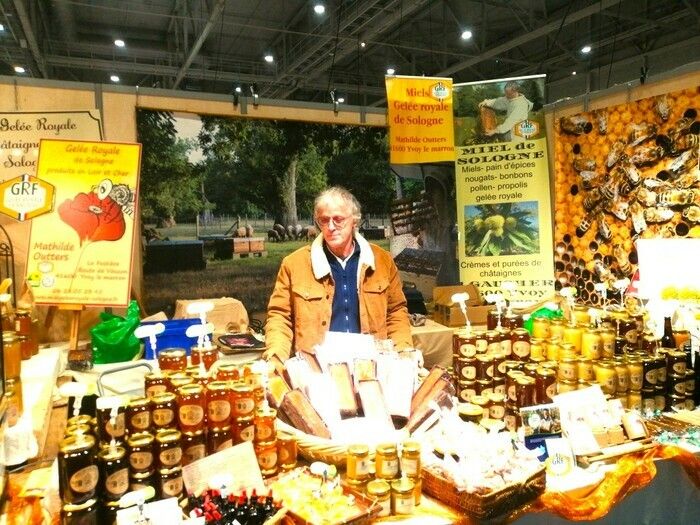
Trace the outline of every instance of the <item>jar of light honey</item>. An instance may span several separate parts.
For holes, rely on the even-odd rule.
[[[596,381],[600,386],[604,394],[615,395],[617,391],[617,374],[614,362],[608,361],[598,361],[594,366],[594,370],[596,378]]]
[[[590,326],[591,320],[589,307],[584,305],[575,305],[573,311],[574,316],[576,324],[582,327]]]
[[[381,444],[376,447],[375,460],[375,469],[376,477],[382,479],[390,480],[398,477],[399,471],[399,463],[396,446],[393,444],[389,443],[387,444]]]
[[[588,328],[583,331],[581,347],[581,356],[589,359],[596,360],[600,358],[602,353],[602,342],[600,332],[594,328]]]
[[[607,359],[612,358],[615,354],[615,340],[616,338],[614,330],[609,328],[599,330],[601,342],[601,357]]]
[[[550,336],[550,320],[545,317],[537,317],[533,319],[532,328],[532,337],[538,339],[548,339]]]
[[[571,344],[575,349],[577,353],[581,353],[583,331],[583,327],[575,324],[569,324],[564,327],[563,342]]]

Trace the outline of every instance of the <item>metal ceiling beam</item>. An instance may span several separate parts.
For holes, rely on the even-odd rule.
[[[34,31],[23,1],[21,0],[14,0],[13,4],[21,24],[23,32],[25,37],[34,61],[41,74],[44,78],[48,78],[48,76],[45,63],[41,53],[39,47]]]
[[[202,47],[213,27],[217,19],[221,14],[226,0],[217,0],[203,29],[189,53],[184,63],[178,72],[172,87],[172,89],[177,89],[180,83],[187,73],[190,66]]]

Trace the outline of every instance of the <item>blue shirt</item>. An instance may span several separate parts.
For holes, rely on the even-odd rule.
[[[335,288],[332,306],[332,312],[329,330],[339,332],[360,333],[360,321],[359,308],[358,285],[357,281],[360,250],[359,243],[355,243],[354,251],[345,262],[345,269],[334,254],[324,245],[324,250],[331,269],[331,274],[335,284]]]

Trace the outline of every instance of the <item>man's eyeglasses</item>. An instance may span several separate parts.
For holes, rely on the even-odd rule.
[[[317,217],[316,220],[320,227],[326,227],[332,222],[336,228],[342,228],[348,221],[349,217],[337,216],[332,217]]]

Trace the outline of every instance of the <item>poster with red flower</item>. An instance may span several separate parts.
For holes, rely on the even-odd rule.
[[[55,206],[52,212],[34,219],[31,230],[26,279],[38,304],[77,304],[87,306],[126,306],[130,298],[133,248],[141,149],[140,144],[55,140],[41,140],[36,176],[56,186]]]

